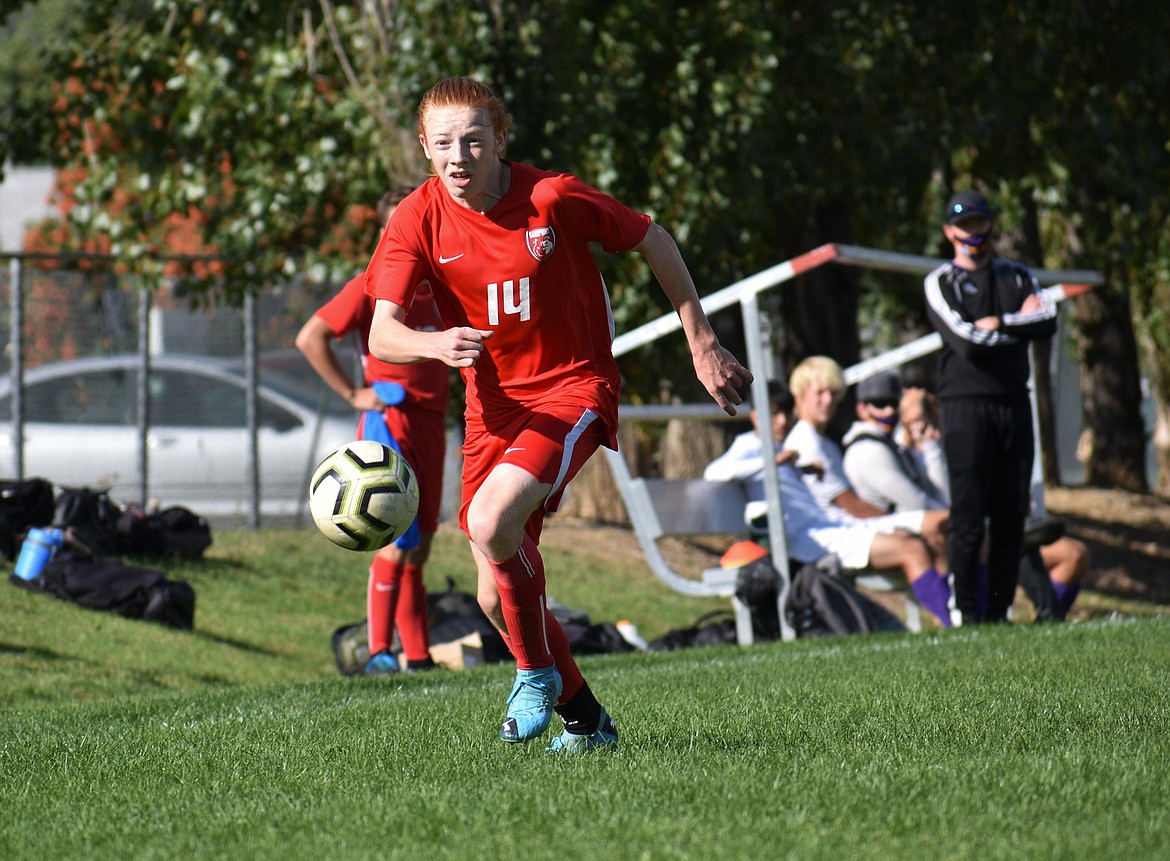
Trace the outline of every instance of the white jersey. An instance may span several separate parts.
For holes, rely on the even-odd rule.
[[[791,463],[777,467],[788,556],[801,562],[814,562],[829,553],[837,554],[846,568],[863,569],[868,565],[870,548],[876,534],[907,527],[900,517],[859,519],[838,508],[839,515],[830,516],[812,495],[797,469]],[[738,435],[726,452],[707,466],[702,476],[708,481],[744,481],[748,500],[746,515],[750,518],[765,514],[762,447],[757,433],[753,431]]]
[[[811,494],[822,508],[833,518],[843,510],[832,501],[842,493],[852,488],[845,474],[842,451],[838,445],[818,431],[808,421],[800,420],[793,426],[784,442],[784,448],[796,450],[799,454],[798,465],[804,466],[819,462],[824,468],[823,476],[815,473],[804,473],[803,479]]]

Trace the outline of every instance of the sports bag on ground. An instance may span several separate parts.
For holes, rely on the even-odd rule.
[[[119,506],[111,500],[107,489],[96,490],[88,487],[61,487],[58,492],[52,525],[63,530],[70,530],[74,540],[96,555],[113,555],[120,551],[120,543],[116,528],[117,521],[121,513]]]
[[[109,612],[126,617],[153,621],[179,629],[192,629],[195,606],[195,592],[186,581],[170,580],[159,570],[126,565],[117,558],[95,557],[69,550],[62,550],[47,564],[38,576],[28,581],[12,576],[11,582],[34,591],[40,591],[87,608]]]
[[[10,562],[15,561],[22,537],[30,527],[48,526],[53,520],[55,507],[54,500],[54,488],[51,482],[42,478],[30,478],[21,480],[0,480],[0,551]]]
[[[670,630],[660,637],[650,641],[648,645],[649,651],[672,651],[686,648],[719,645],[735,645],[737,640],[734,616],[727,610],[715,610],[701,616],[692,626]]]
[[[787,620],[799,637],[809,637],[878,632],[905,631],[905,626],[888,609],[862,594],[842,573],[839,559],[834,555],[829,555],[814,563],[795,566],[785,610]]]
[[[779,605],[779,576],[771,561],[770,556],[763,556],[740,567],[737,572],[735,593],[738,600],[748,608],[751,617],[753,637],[756,642],[776,640],[780,635]]]
[[[120,553],[165,557],[176,556],[186,559],[198,559],[212,542],[211,529],[205,518],[182,506],[173,506],[149,514],[137,506],[126,506],[120,513],[114,525]]]

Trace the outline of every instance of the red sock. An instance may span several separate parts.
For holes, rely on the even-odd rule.
[[[423,579],[423,571],[422,566],[407,564],[403,568],[403,574],[400,585],[400,593],[394,621],[397,628],[406,660],[411,663],[424,662],[429,658],[429,622],[426,590]]]
[[[526,534],[523,544],[513,556],[500,563],[490,563],[501,601],[501,611],[507,627],[510,647],[520,669],[531,669],[547,667],[554,663],[549,645],[544,598],[545,576],[543,561],[534,543]]]
[[[550,649],[553,655],[556,667],[562,678],[563,689],[557,704],[564,704],[573,698],[584,685],[584,679],[571,653],[567,637],[562,628],[550,611],[546,610]]]
[[[370,568],[370,574],[367,593],[367,613],[369,650],[371,655],[390,647],[399,594],[399,586],[402,580],[404,565],[393,562],[383,557],[375,556]]]
[[[514,556],[502,563],[492,565],[501,600],[501,610],[508,628],[507,642],[519,669],[535,669],[555,664],[563,682],[561,702],[571,698],[582,687],[583,679],[570,651],[567,639],[560,625],[545,604],[545,576],[542,558],[535,543],[526,535],[523,544]]]

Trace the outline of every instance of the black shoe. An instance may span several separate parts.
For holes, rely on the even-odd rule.
[[[1052,544],[1066,534],[1066,525],[1063,520],[1054,517],[1030,518],[1026,523],[1023,539],[1023,549],[1028,550]]]
[[[406,673],[419,672],[433,670],[439,667],[432,658],[428,656],[425,660],[419,661],[413,661],[407,660],[404,669]]]

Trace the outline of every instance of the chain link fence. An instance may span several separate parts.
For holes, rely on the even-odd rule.
[[[106,486],[117,503],[184,505],[218,522],[250,525],[304,523],[306,478],[326,451],[356,435],[357,414],[319,380],[292,344],[297,330],[330,292],[298,282],[257,292],[241,308],[218,304],[195,308],[176,296],[172,284],[150,291],[132,277],[115,273],[113,261],[99,256],[0,255],[0,330],[6,339],[0,359],[0,476],[15,478],[40,475],[60,486]],[[356,351],[345,351],[356,375]]]

